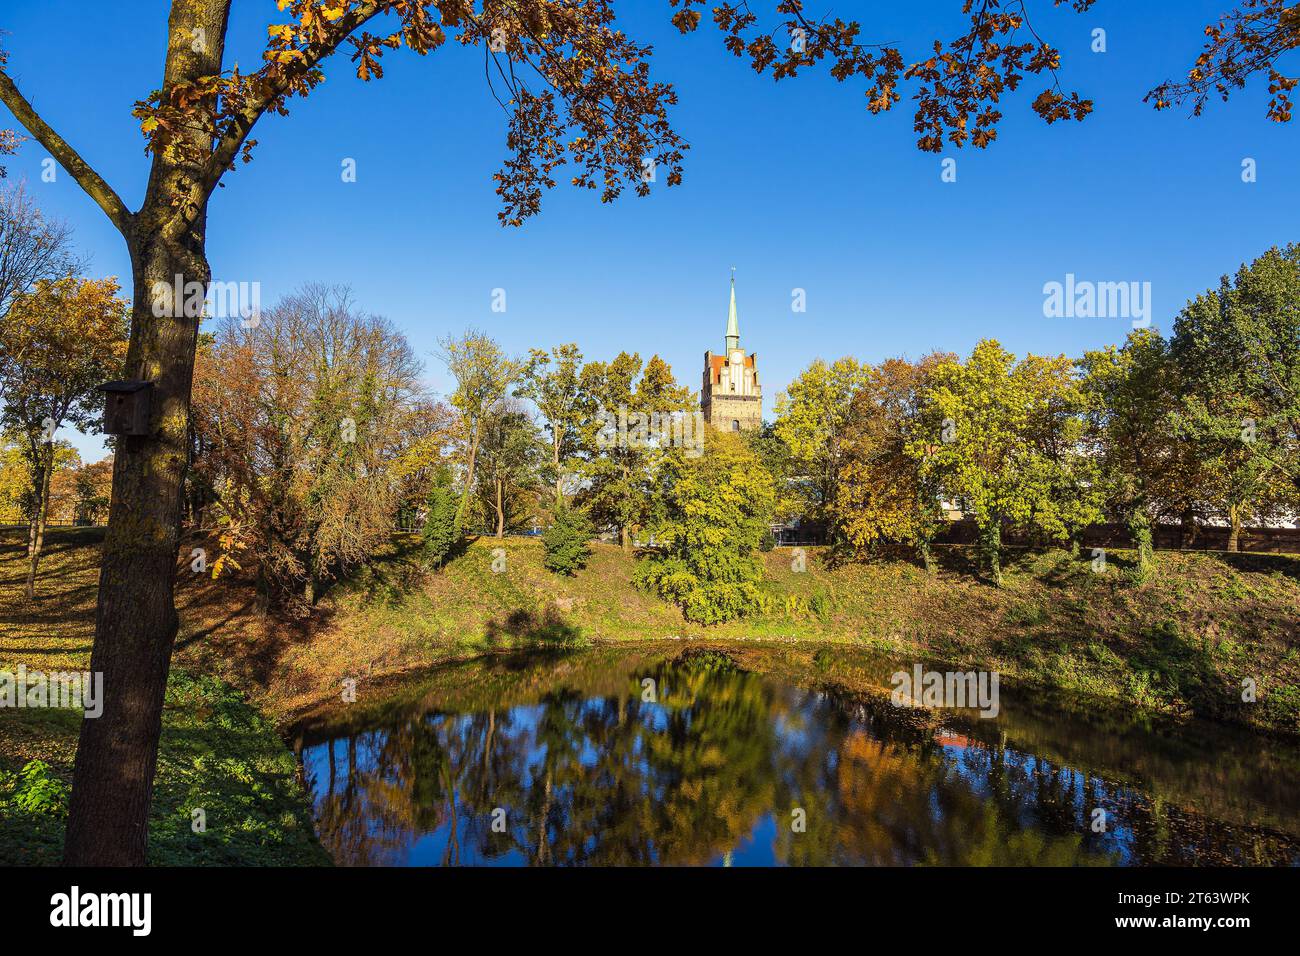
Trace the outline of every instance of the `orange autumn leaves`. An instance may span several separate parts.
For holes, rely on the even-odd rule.
[[[1166,81],[1147,94],[1145,101],[1154,103],[1155,109],[1165,109],[1177,104],[1190,103],[1193,115],[1200,115],[1213,94],[1225,102],[1233,91],[1242,89],[1250,77],[1261,72],[1266,74],[1271,97],[1267,109],[1268,118],[1281,124],[1292,119],[1291,93],[1300,82],[1300,77],[1286,75],[1276,65],[1285,54],[1300,49],[1300,4],[1292,0],[1243,0],[1238,6],[1204,29],[1206,41],[1185,81]]]
[[[488,85],[508,116],[507,157],[494,177],[502,202],[501,223],[516,227],[539,210],[542,193],[558,184],[557,167],[572,165],[571,185],[600,191],[603,203],[617,198],[627,186],[644,196],[661,171],[666,186],[680,183],[685,143],[667,119],[677,96],[672,86],[649,78],[651,47],[636,43],[618,27],[613,0],[594,0],[577,8],[557,0],[523,0],[507,5],[477,4],[469,0],[276,0],[288,22],[268,24],[264,64],[251,74],[233,70],[154,92],[134,109],[152,151],[195,151],[182,132],[197,119],[214,130],[212,152],[184,156],[212,183],[240,156],[247,162],[256,143],[247,135],[264,112],[286,113],[288,99],[307,94],[324,79],[323,60],[341,49],[362,81],[382,78],[384,54],[405,47],[423,56],[445,44],[452,30],[458,44],[486,47]],[[775,0],[768,17],[747,3],[719,2],[708,11],[727,51],[779,81],[820,66],[838,81],[860,80],[870,113],[888,112],[901,100],[905,83],[913,85],[913,125],[921,151],[988,146],[997,138],[1004,102],[1030,76],[1048,80],[1029,105],[1046,123],[1083,119],[1095,108],[1092,100],[1061,86],[1061,49],[1042,36],[1030,16],[1050,5],[987,0],[961,0],[965,29],[950,39],[935,38],[920,59],[897,46],[871,42],[869,24],[810,13],[802,0]],[[1300,80],[1277,71],[1277,58],[1300,43],[1300,7],[1287,0],[1243,0],[1239,7],[1205,30],[1210,39],[1185,83],[1163,83],[1147,96],[1158,109],[1189,100],[1198,114],[1212,91],[1224,98],[1255,72],[1266,72],[1272,94],[1268,116],[1283,123],[1291,118],[1290,92]],[[695,32],[702,21],[703,0],[670,0],[671,22],[682,34]],[[1049,0],[1080,13],[1090,10],[1096,0]],[[0,153],[13,146],[0,133]]]

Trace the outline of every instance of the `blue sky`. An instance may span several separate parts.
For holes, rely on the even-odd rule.
[[[993,336],[1014,352],[1076,353],[1124,338],[1128,320],[1043,317],[1043,284],[1073,273],[1082,280],[1151,282],[1155,324],[1165,329],[1186,300],[1271,245],[1298,239],[1300,127],[1268,123],[1262,82],[1196,120],[1177,110],[1157,114],[1140,100],[1159,80],[1183,74],[1200,48],[1201,30],[1230,0],[1103,0],[1083,16],[1030,0],[1036,27],[1063,50],[1063,84],[1097,101],[1086,122],[1045,126],[1028,108],[1044,81],[1031,77],[1005,107],[999,138],[990,149],[945,152],[957,160],[957,183],[940,181],[941,157],[915,150],[909,99],[885,117],[867,114],[861,87],[812,75],[775,85],[724,52],[715,29],[682,37],[669,25],[667,0],[623,1],[625,29],[655,46],[654,74],[679,89],[674,123],[689,142],[684,186],[602,206],[595,195],[561,187],[546,196],[541,216],[515,231],[498,226],[492,176],[504,154],[505,116],[485,87],[480,53],[449,46],[423,60],[403,51],[386,57],[384,80],[361,84],[340,57],[329,64],[327,81],[286,118],[268,117],[257,127],[255,161],[228,175],[210,210],[209,253],[216,279],[261,282],[265,302],[312,280],[347,282],[363,306],[396,322],[428,363],[430,385],[445,392],[447,377],[432,354],[438,337],[476,325],[516,352],[575,340],[589,358],[608,358],[622,349],[665,356],[682,382],[698,389],[704,349],[722,349],[730,268],[735,265],[742,345],[756,353],[769,417],[775,393],[813,359],[851,354],[868,361],[944,348],[965,354],[980,337]],[[149,165],[131,106],[160,83],[167,3],[159,0],[96,4],[73,0],[5,0],[0,20],[11,75],[46,118],[137,208]],[[8,167],[25,178],[46,210],[69,221],[96,274],[129,274],[125,249],[110,225],[67,175],[41,183],[42,147],[30,141]],[[962,30],[959,0],[900,3],[810,1],[809,7],[870,20],[865,36],[918,51],[933,37]],[[258,64],[274,0],[236,0],[227,57],[247,69]],[[1092,30],[1107,30],[1107,53],[1091,53]],[[357,160],[357,183],[341,181],[343,159]],[[1242,183],[1241,162],[1257,161],[1258,182]],[[494,288],[506,289],[507,312],[490,311]],[[790,310],[794,288],[806,289],[807,312]],[[76,444],[93,454],[100,443],[82,439]]]

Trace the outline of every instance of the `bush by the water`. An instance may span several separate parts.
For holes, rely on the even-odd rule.
[[[758,554],[765,533],[769,533],[775,497],[772,479],[740,437],[731,433],[711,433],[704,456],[670,459],[664,470],[665,498],[662,517],[653,530],[659,546],[638,569],[636,583],[679,605],[686,620],[707,625],[721,623],[759,610],[762,605],[762,566]]]
[[[543,532],[542,539],[545,551],[544,565],[547,569],[560,574],[571,575],[586,565],[591,553],[589,543],[594,531],[592,524],[581,511],[571,508],[560,508],[552,525]]]

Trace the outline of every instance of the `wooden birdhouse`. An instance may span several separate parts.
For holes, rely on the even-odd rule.
[[[153,383],[141,380],[121,380],[102,384],[98,389],[106,394],[104,421],[104,432],[113,435],[136,436],[148,434],[149,428]]]

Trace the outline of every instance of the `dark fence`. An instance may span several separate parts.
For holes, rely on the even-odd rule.
[[[87,522],[46,522],[46,530],[92,528],[105,528],[107,523]],[[0,530],[12,530],[19,529],[26,530],[31,526],[26,522],[19,523],[0,523]]]
[[[1184,541],[1184,530],[1181,525],[1160,525],[1152,528],[1154,548],[1161,550],[1227,550],[1231,530],[1226,527],[1198,525],[1190,542]],[[1257,553],[1300,553],[1300,528],[1260,528],[1248,527],[1241,530],[1238,542],[1238,551]],[[1130,549],[1135,545],[1126,526],[1115,523],[1092,525],[1082,534],[1081,545],[1086,548]],[[937,544],[974,545],[978,539],[978,531],[974,521],[963,520],[950,523],[936,539]],[[1033,546],[1046,543],[1031,536],[1012,532],[1003,532],[1002,543],[1012,546]]]

